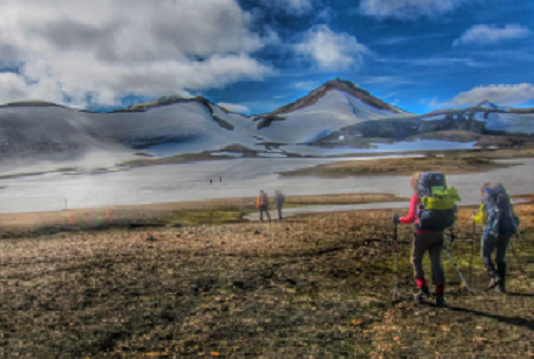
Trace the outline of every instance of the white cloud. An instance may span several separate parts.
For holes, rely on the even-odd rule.
[[[310,91],[320,86],[321,85],[317,82],[312,80],[308,81],[303,81],[295,82],[293,86],[295,88],[304,90],[308,90]]]
[[[237,113],[248,113],[251,111],[250,110],[247,106],[236,104],[227,103],[223,102],[219,102],[221,103],[217,103],[217,105],[222,107],[230,111]]]
[[[502,106],[512,106],[522,104],[534,99],[534,85],[529,83],[523,83],[512,85],[502,84],[497,84],[486,86],[480,86],[465,92],[460,93],[445,105],[460,106],[469,106],[474,105],[483,101],[488,100]]]
[[[493,44],[501,41],[522,38],[530,35],[530,29],[514,24],[509,24],[502,28],[498,28],[492,25],[486,25],[482,24],[480,25],[475,25],[466,31],[457,39],[453,42],[453,46],[470,45],[484,45]]]
[[[379,18],[394,18],[402,20],[414,20],[422,17],[433,18],[454,11],[463,3],[477,1],[475,0],[362,0],[360,4],[360,10],[363,14]]]
[[[289,14],[294,15],[303,15],[308,13],[313,10],[313,4],[314,0],[262,0],[263,5],[274,10],[282,10]]]
[[[10,102],[25,99],[26,97],[26,84],[23,78],[16,74],[3,72],[5,73],[0,73],[0,97],[6,100],[3,102]]]
[[[0,103],[10,101],[15,95],[30,97],[40,95],[45,100],[63,103],[70,99],[70,105],[85,106],[90,101],[108,105],[117,104],[119,99],[127,94],[156,96],[220,86],[244,78],[258,79],[270,72],[269,68],[254,59],[251,53],[277,38],[271,32],[266,39],[251,31],[252,16],[242,10],[236,0],[168,0],[159,2],[157,6],[152,2],[143,0],[91,0],[27,0],[3,2],[0,14],[0,50],[9,50],[8,66],[21,68],[10,76],[2,75],[0,81],[9,85],[0,91]]]
[[[370,51],[354,37],[345,33],[335,33],[326,25],[317,25],[308,31],[304,36],[304,40],[295,46],[295,51],[299,54],[314,61],[320,68],[330,70],[341,70],[351,68],[360,68],[363,64],[364,56],[370,54]]]

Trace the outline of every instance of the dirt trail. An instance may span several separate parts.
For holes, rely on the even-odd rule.
[[[408,227],[402,228],[399,269],[400,303],[391,304],[392,282],[391,211],[359,211],[294,217],[286,222],[266,224],[257,223],[132,230],[68,233],[32,238],[4,239],[0,241],[0,356],[8,358],[149,358],[198,357],[319,358],[478,357],[490,358],[508,355],[524,358],[534,357],[534,347],[531,342],[534,326],[533,289],[528,287],[510,253],[509,296],[481,290],[488,283],[477,255],[471,283],[478,294],[470,297],[461,286],[453,267],[443,257],[447,280],[446,295],[450,308],[439,309],[429,305],[415,306],[412,302],[413,279],[409,256],[411,235]],[[534,270],[533,204],[516,206],[522,221],[522,239],[515,248],[531,277]],[[471,241],[470,209],[460,211],[457,232],[460,239],[450,247],[462,270],[467,271]],[[480,250],[476,241],[475,254]]]

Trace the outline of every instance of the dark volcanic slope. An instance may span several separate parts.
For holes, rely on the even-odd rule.
[[[345,92],[361,100],[366,103],[379,109],[386,110],[396,113],[405,113],[407,112],[389,104],[373,96],[368,92],[356,86],[350,82],[338,79],[335,79],[327,82],[320,87],[312,91],[307,95],[299,99],[294,102],[274,110],[271,114],[282,114],[289,113],[314,104],[323,97],[330,91],[338,89],[337,90]]]

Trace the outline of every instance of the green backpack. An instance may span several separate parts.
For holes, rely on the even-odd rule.
[[[442,231],[446,228],[452,226],[456,220],[457,202],[461,200],[458,190],[454,187],[448,188],[445,175],[440,172],[426,172],[421,176],[418,189],[418,193],[421,201],[418,211],[419,223],[417,229],[438,231]]]

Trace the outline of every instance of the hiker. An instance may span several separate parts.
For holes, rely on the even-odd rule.
[[[268,210],[268,203],[269,203],[267,194],[262,190],[260,190],[260,194],[257,198],[257,202],[256,206],[259,210],[260,216],[260,221],[264,222],[263,221],[263,213],[265,212],[269,221],[270,222],[271,222],[271,218],[269,213]]]
[[[278,213],[278,218],[280,222],[282,219],[282,207],[285,202],[285,197],[280,190],[276,190],[275,192],[274,199],[274,203],[276,204]]]
[[[510,197],[505,187],[500,183],[493,185],[485,182],[481,188],[482,201],[478,213],[473,217],[474,223],[485,226],[481,242],[481,256],[484,265],[490,278],[488,289],[496,288],[500,293],[505,293],[506,262],[505,258],[507,247],[513,234],[517,232],[519,225],[519,219],[514,213]],[[490,257],[494,250],[496,252],[495,256],[496,268]]]
[[[410,205],[408,213],[405,217],[400,217],[394,212],[393,219],[394,224],[408,224],[415,223],[415,229],[412,253],[412,262],[414,269],[414,275],[418,292],[414,295],[414,299],[418,302],[422,302],[430,299],[430,294],[425,277],[422,264],[422,260],[425,252],[429,252],[431,262],[432,280],[435,287],[436,305],[442,307],[446,305],[444,297],[445,281],[445,276],[441,261],[441,254],[444,242],[444,235],[442,230],[421,229],[420,224],[420,219],[417,214],[421,201],[419,188],[421,179],[423,173],[418,172],[413,174],[411,179],[411,183],[414,193],[410,200]]]

